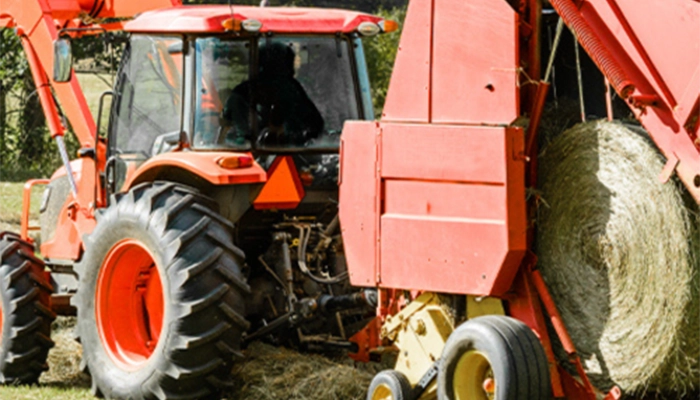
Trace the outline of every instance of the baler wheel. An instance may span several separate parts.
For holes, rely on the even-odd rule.
[[[459,326],[449,337],[442,354],[442,360],[438,372],[438,400],[517,400],[521,399],[536,400],[547,400],[551,399],[550,388],[549,368],[543,347],[531,329],[521,322],[510,317],[496,316],[486,316],[470,320]]]
[[[215,212],[216,203],[192,189],[169,182],[139,185],[119,198],[113,198],[110,206],[99,216],[96,228],[85,241],[85,254],[76,268],[81,283],[73,301],[78,311],[77,332],[83,348],[84,364],[91,376],[93,393],[109,398],[158,399],[189,399],[216,398],[227,385],[233,361],[240,356],[241,335],[249,328],[243,311],[243,296],[250,292],[241,271],[244,260],[244,253],[232,244],[232,224]]]
[[[26,384],[35,383],[42,372],[48,369],[46,362],[48,351],[54,344],[50,337],[51,325],[56,315],[50,308],[50,299],[52,288],[44,272],[44,262],[34,255],[34,245],[24,241],[17,235],[7,232],[1,232],[0,237],[0,324],[2,331],[2,341],[0,345],[0,384]]]
[[[376,374],[371,383],[368,391],[367,400],[413,400],[412,389],[407,377],[401,372],[394,370],[386,370]]]

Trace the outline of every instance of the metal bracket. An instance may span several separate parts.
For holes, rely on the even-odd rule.
[[[659,176],[659,181],[664,184],[668,182],[675,171],[680,161],[675,155],[671,155],[668,159]]]
[[[412,390],[412,398],[417,399],[422,395],[431,383],[437,376],[440,365],[441,365],[442,359],[440,358],[430,367]]]

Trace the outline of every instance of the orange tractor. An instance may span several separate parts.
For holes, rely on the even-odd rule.
[[[50,325],[56,314],[77,313],[77,336],[83,348],[83,365],[92,378],[93,392],[111,398],[214,398],[226,385],[231,366],[246,343],[263,337],[308,348],[356,349],[348,339],[371,319],[376,292],[349,287],[337,217],[339,139],[345,120],[374,119],[362,38],[397,29],[397,24],[378,17],[352,11],[231,6],[183,7],[175,0],[127,1],[39,1],[9,0],[0,5],[0,26],[15,29],[26,51],[48,123],[65,163],[49,180],[28,182],[26,193],[36,184],[47,184],[41,207],[41,258],[29,236],[27,200],[20,235],[1,234],[3,342],[0,369],[3,383],[34,382],[45,369],[50,340]],[[103,94],[113,98],[106,137],[101,137],[71,67],[71,38],[121,29],[129,33],[113,92]],[[81,144],[77,159],[70,161],[62,139],[69,121]]]
[[[51,131],[65,162],[50,180],[26,184],[48,183],[42,207],[40,260],[28,235],[28,200],[24,206],[22,233],[2,235],[2,350],[0,368],[4,382],[33,382],[45,367],[50,322],[56,313],[77,312],[77,332],[95,393],[111,398],[214,398],[227,385],[228,370],[246,343],[261,338],[307,346],[347,348],[358,361],[391,349],[398,357],[395,369],[376,375],[367,398],[382,399],[593,399],[600,395],[591,385],[531,253],[533,235],[526,189],[536,185],[537,133],[549,85],[540,60],[542,0],[411,0],[382,122],[374,122],[361,38],[395,30],[398,25],[369,15],[345,11],[224,6],[180,7],[177,0],[124,1],[92,0],[5,0],[0,7],[0,26],[14,28],[22,40]],[[700,114],[698,45],[700,2],[673,0],[641,8],[632,0],[550,0],[554,9],[645,127],[668,160],[665,179],[675,172],[696,200],[700,200]],[[71,68],[69,38],[121,28],[130,33],[114,91],[107,137],[101,139]],[[81,141],[79,158],[70,162],[61,138],[66,130],[62,112]],[[550,335],[556,335],[577,373],[564,369],[554,356]],[[606,398],[619,398],[621,392],[614,387]]]

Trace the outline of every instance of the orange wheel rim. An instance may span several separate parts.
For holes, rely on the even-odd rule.
[[[104,260],[97,280],[96,297],[96,321],[100,337],[106,352],[115,363],[125,370],[131,371],[139,369],[146,363],[156,348],[163,325],[164,309],[164,300],[162,284],[154,257],[139,241],[128,239],[119,242],[111,248]]]

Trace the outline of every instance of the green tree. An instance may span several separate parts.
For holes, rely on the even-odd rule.
[[[45,156],[49,151],[49,144],[47,140],[48,134],[46,127],[46,122],[31,71],[27,70],[22,77],[22,94],[20,107],[19,122],[20,132],[17,149],[19,158],[26,166],[35,166],[45,160]]]
[[[25,75],[28,68],[26,61],[23,56],[22,49],[19,41],[12,31],[6,29],[0,31],[0,62],[0,169],[9,164],[9,158],[13,151],[10,145],[11,126],[10,125],[14,107],[9,104],[11,99],[16,96],[21,78]]]
[[[11,29],[2,29],[0,33],[0,101],[0,180],[18,181],[35,177],[48,176],[61,165],[60,157],[47,129],[44,116],[28,63],[19,39]],[[71,135],[67,135],[66,142],[71,153],[77,148],[77,140]]]
[[[364,42],[370,78],[372,85],[373,99],[376,115],[381,117],[395,61],[398,51],[399,44],[401,31],[366,39]],[[397,21],[402,28],[406,13],[406,8],[403,7],[390,10],[380,10],[376,13],[386,19]]]

